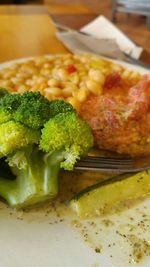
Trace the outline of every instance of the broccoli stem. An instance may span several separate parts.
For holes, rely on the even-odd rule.
[[[20,208],[24,208],[31,205],[45,201],[52,198],[56,196],[58,191],[58,176],[60,168],[60,163],[63,158],[63,153],[59,152],[54,152],[51,154],[44,154],[43,152],[36,150],[33,151],[28,159],[28,163],[25,169],[19,170],[19,173],[15,180],[10,180],[0,177],[0,194],[6,201],[11,207],[19,209]]]

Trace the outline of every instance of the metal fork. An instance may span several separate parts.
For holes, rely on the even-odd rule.
[[[92,171],[103,172],[121,172],[126,173],[133,172],[137,172],[150,169],[150,156],[144,156],[146,157],[131,159],[133,158],[120,158],[102,157],[92,156],[88,156],[84,158],[83,158],[76,163],[75,168],[75,169],[80,170]]]

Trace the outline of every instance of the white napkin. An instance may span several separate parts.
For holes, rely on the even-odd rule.
[[[139,58],[143,50],[143,48],[135,45],[131,40],[112,23],[105,17],[103,16],[99,16],[91,22],[86,25],[79,30],[81,31],[94,36],[100,39],[106,39],[111,40],[109,39],[114,39],[122,51],[127,53],[131,55],[133,57],[137,59]]]

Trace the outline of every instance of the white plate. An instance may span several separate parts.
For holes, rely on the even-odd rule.
[[[74,217],[68,216],[63,218],[58,216],[57,212],[50,213],[48,208],[41,207],[37,210],[32,210],[27,213],[17,212],[13,211],[5,206],[4,204],[0,204],[0,267],[128,267],[136,265],[133,255],[134,246],[137,236],[141,242],[141,252],[145,251],[142,246],[145,241],[150,243],[150,199],[145,199],[134,206],[119,214],[106,216],[108,217],[95,220],[81,221],[74,215]],[[149,256],[144,256],[137,267],[150,267]],[[141,67],[134,66],[119,62],[130,69],[138,70],[142,73],[149,73]],[[0,68],[6,67],[21,60],[17,60],[1,64]],[[102,248],[100,253],[94,251]]]

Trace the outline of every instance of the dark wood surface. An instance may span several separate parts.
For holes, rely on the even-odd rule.
[[[0,15],[30,15],[47,14],[48,14],[48,10],[46,6],[42,5],[0,5]]]
[[[50,15],[52,19],[53,19],[59,23],[67,26],[77,30],[91,21],[98,15],[93,13],[92,13],[90,14],[52,14]]]

